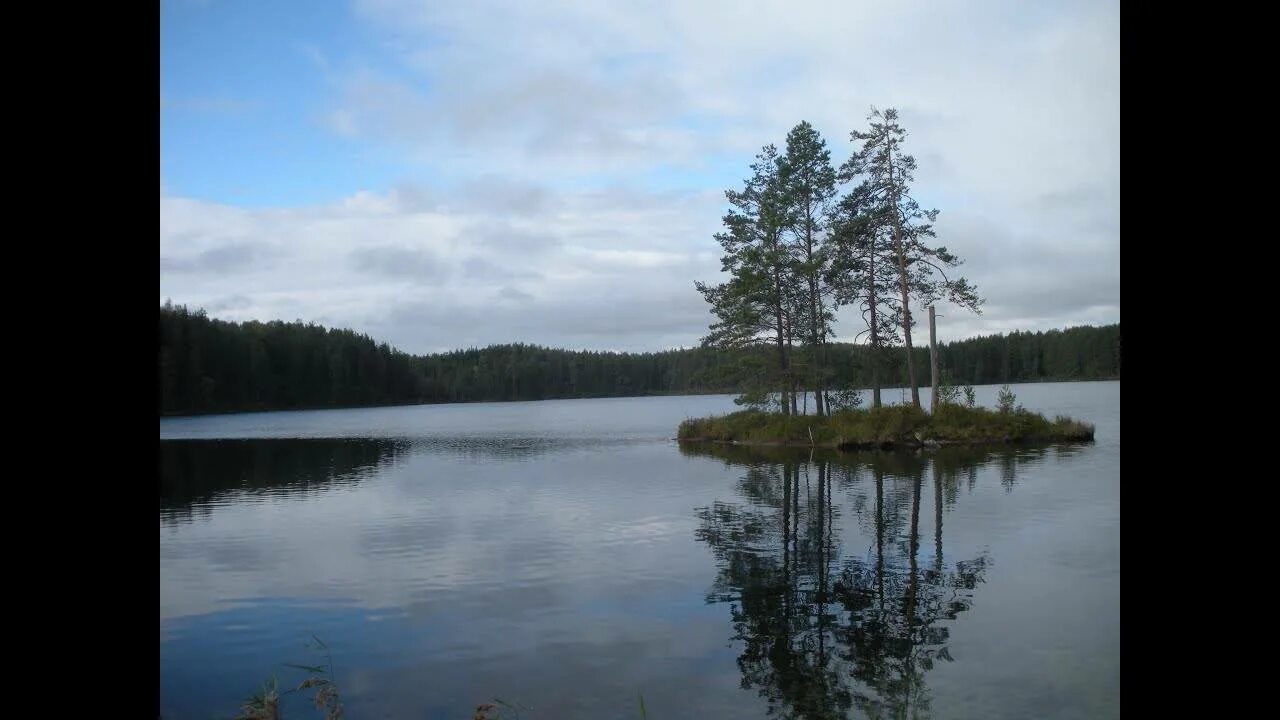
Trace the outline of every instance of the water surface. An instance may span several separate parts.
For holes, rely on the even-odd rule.
[[[1119,713],[1119,382],[1014,385],[1020,403],[1041,412],[1069,414],[1098,424],[1095,444],[913,453],[817,453],[681,447],[670,440],[680,419],[735,409],[727,395],[422,406],[176,418],[160,422],[160,701],[165,718],[233,717],[241,701],[274,675],[283,688],[305,676],[283,664],[325,662],[308,644],[314,635],[328,644],[348,717],[469,718],[477,704],[496,698],[521,706],[521,718],[637,717],[640,694],[650,717],[1117,717]],[[318,716],[295,693],[286,707],[289,718]],[[979,403],[994,405],[996,387],[978,387]]]

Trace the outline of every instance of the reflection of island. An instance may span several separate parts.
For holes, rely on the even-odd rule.
[[[403,454],[408,446],[402,441],[358,439],[271,439],[267,440],[177,440],[160,442],[159,459],[159,489],[162,518],[173,520],[189,513],[192,506],[229,492],[301,492],[337,482],[359,479],[369,472]]]
[[[948,562],[943,553],[943,509],[956,503],[960,479],[991,459],[1011,469],[1028,451],[1004,459],[1002,450],[949,448],[930,455],[879,453],[845,455],[719,446],[686,450],[691,454],[716,456],[745,470],[737,488],[742,501],[698,509],[701,524],[696,536],[710,546],[721,568],[707,599],[729,604],[736,637],[744,646],[738,660],[744,688],[755,688],[767,700],[770,714],[791,718],[843,718],[854,708],[871,717],[928,717],[930,698],[923,676],[937,660],[950,661],[948,622],[969,608],[988,561],[986,557]],[[841,534],[834,528],[848,510],[873,539],[865,557],[841,558]],[[921,501],[927,470],[933,484],[933,550],[921,559]]]

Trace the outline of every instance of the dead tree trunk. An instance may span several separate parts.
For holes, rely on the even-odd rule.
[[[932,386],[931,395],[931,412],[936,413],[938,406],[939,366],[938,353],[936,337],[935,314],[935,307],[931,304],[928,309],[929,315],[930,347],[931,379]]]

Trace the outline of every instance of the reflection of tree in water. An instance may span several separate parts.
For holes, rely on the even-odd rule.
[[[1004,452],[999,455],[1001,481],[1006,493],[1011,493],[1017,480],[1018,469],[1025,464],[1033,464],[1042,460],[1046,454],[1046,447],[1028,447]]]
[[[708,600],[729,603],[736,639],[744,646],[738,660],[744,688],[754,688],[767,700],[770,715],[799,718],[844,718],[855,709],[871,717],[928,717],[930,696],[923,677],[937,661],[950,661],[948,622],[970,607],[974,589],[983,579],[986,557],[948,563],[943,552],[943,510],[956,502],[961,475],[1002,453],[948,448],[928,456],[880,453],[839,456],[832,454],[744,453],[741,448],[690,449],[693,454],[713,454],[746,468],[737,488],[743,503],[719,503],[697,510],[701,523],[696,537],[708,544],[721,566]],[[833,529],[846,507],[874,540],[865,557],[841,558],[841,534]],[[931,470],[934,532],[932,558],[921,559],[921,500],[926,470]],[[843,498],[840,505],[832,501],[835,488]]]
[[[176,440],[159,442],[159,486],[161,517],[171,521],[189,517],[192,507],[231,492],[265,493],[274,492],[298,493],[364,477],[407,451],[408,445],[404,441],[371,439],[271,439],[267,440]]]

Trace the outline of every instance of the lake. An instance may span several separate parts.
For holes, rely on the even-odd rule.
[[[1065,414],[1097,424],[1096,442],[1077,445],[840,454],[680,446],[672,440],[681,419],[735,410],[731,396],[688,396],[417,406],[160,419],[160,708],[164,718],[229,718],[274,675],[283,692],[307,676],[294,666],[330,663],[348,718],[471,718],[477,705],[500,698],[503,718],[641,718],[689,718],[785,717],[1118,718],[1120,689],[1120,382],[1014,384],[1019,404],[1048,415]],[[283,698],[286,718],[320,717],[301,692]],[[978,403],[994,407],[997,386],[978,386]]]

